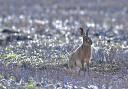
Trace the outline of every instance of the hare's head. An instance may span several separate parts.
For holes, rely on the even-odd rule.
[[[89,46],[90,45],[91,46],[92,45],[92,41],[91,38],[88,37],[89,27],[86,31],[86,35],[85,33],[83,29],[84,28],[80,28],[80,32],[83,38],[83,44],[87,46],[88,45]]]

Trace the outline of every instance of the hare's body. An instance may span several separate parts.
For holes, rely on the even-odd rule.
[[[83,28],[81,32],[81,33],[83,37],[83,41],[82,45],[75,50],[70,56],[69,59],[69,63],[68,64],[69,68],[73,69],[73,68],[77,67],[81,70],[85,70],[85,66],[86,64],[88,68],[88,66],[90,61],[91,55],[91,47],[92,41],[88,36],[87,34],[86,37],[83,31]]]
[[[91,55],[91,46],[87,46],[81,45],[78,49],[73,52],[69,58],[70,59],[69,62],[69,67],[72,68],[77,66],[81,68],[82,68],[81,62],[82,63],[83,61],[85,65],[85,63],[88,64],[89,63]]]

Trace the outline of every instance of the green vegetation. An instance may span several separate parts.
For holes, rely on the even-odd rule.
[[[29,80],[27,87],[27,89],[36,89],[36,86],[35,88],[34,84],[32,80]]]
[[[19,59],[20,56],[21,58],[21,55],[13,53],[8,53],[10,54],[0,54],[0,59]]]
[[[3,77],[3,74],[0,74],[0,81]]]

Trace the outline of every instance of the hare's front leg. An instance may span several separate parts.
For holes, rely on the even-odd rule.
[[[81,62],[82,68],[80,69],[84,72],[84,76],[86,71],[89,72],[89,61],[87,61],[81,60]]]
[[[89,71],[90,60],[88,58],[86,61],[86,66],[88,73]]]
[[[81,60],[81,64],[82,66],[81,70],[84,71],[85,71],[85,69],[84,60]]]
[[[81,60],[81,67],[79,71],[79,76],[80,74],[80,72],[83,71],[85,76],[85,71],[86,71],[85,67],[84,60]]]

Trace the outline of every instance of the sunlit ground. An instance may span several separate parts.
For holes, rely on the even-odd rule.
[[[82,1],[74,0],[70,0],[70,2],[58,0],[32,0],[0,0],[0,89],[128,89],[128,23],[128,6],[126,0],[115,0],[117,1],[104,0],[104,2],[99,0],[92,1],[88,0],[80,0]],[[89,35],[93,41],[92,50],[92,57],[91,63],[89,68],[89,72],[85,72],[85,76],[82,72],[80,75],[74,74],[70,74],[65,72],[65,68],[64,64],[68,62],[68,57],[75,49],[81,45],[82,41],[78,28],[82,26],[86,30],[89,26]]]

